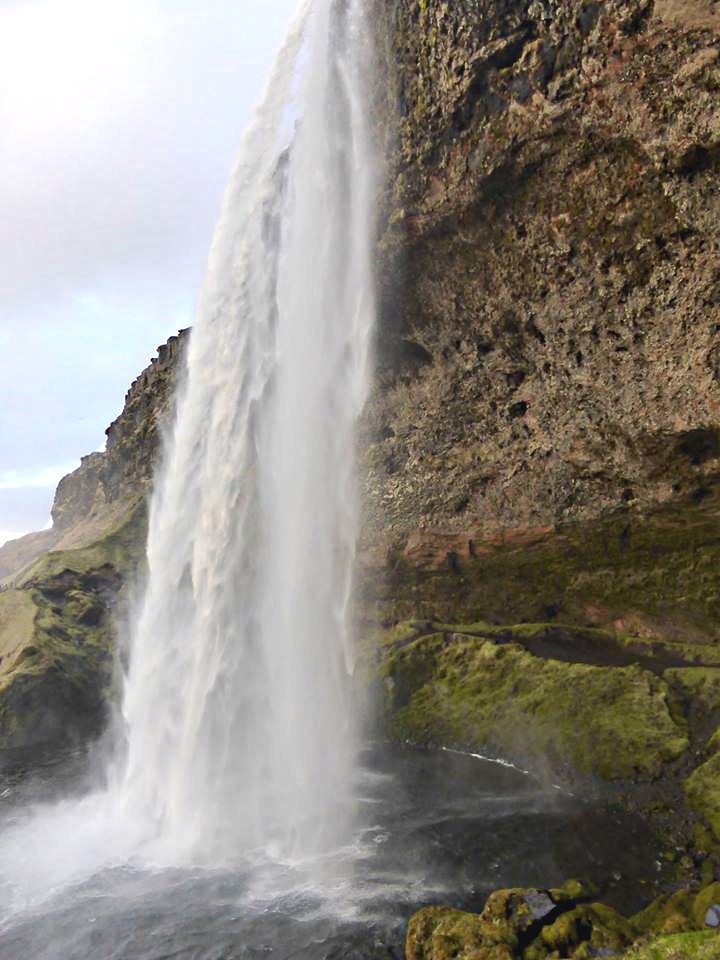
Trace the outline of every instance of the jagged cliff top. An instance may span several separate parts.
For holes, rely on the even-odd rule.
[[[0,583],[10,581],[45,551],[85,547],[122,521],[132,508],[147,495],[160,450],[162,433],[173,398],[183,352],[189,337],[189,330],[184,329],[158,348],[158,354],[132,384],[126,395],[123,410],[106,431],[106,451],[92,453],[82,458],[80,467],[59,482],[52,509],[53,528],[49,530],[30,534],[9,543],[0,550]]]

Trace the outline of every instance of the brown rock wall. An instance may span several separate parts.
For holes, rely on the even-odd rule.
[[[690,495],[699,496],[720,473],[720,90],[719,41],[702,5],[640,0],[453,3],[405,0],[397,4],[390,32],[400,116],[384,249],[378,383],[364,423],[367,516],[366,544],[403,546],[414,530],[441,531],[443,535],[592,520],[617,510],[643,509]]]

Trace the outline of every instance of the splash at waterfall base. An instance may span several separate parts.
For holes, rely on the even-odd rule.
[[[650,892],[644,878],[654,875],[655,839],[641,819],[612,804],[569,795],[510,766],[448,751],[423,752],[377,745],[365,750],[353,786],[361,810],[352,844],[324,854],[321,872],[314,863],[243,856],[208,865],[165,866],[157,857],[157,848],[146,851],[127,835],[127,817],[116,823],[91,797],[77,798],[79,767],[65,760],[44,766],[36,764],[34,781],[3,772],[4,802],[0,810],[4,844],[0,854],[0,874],[4,879],[13,860],[14,891],[4,890],[0,929],[1,960],[31,955],[35,960],[77,960],[90,956],[111,960],[154,960],[165,955],[220,960],[257,951],[312,960],[331,957],[386,958],[400,954],[408,919],[429,901],[471,911],[481,909],[488,894],[498,885],[561,884],[566,874],[595,877],[605,898],[629,910],[638,910]],[[31,801],[51,800],[59,788],[70,794],[61,803],[30,814]],[[565,889],[578,904],[594,894],[577,883]],[[30,816],[34,831],[23,831],[23,821]]]

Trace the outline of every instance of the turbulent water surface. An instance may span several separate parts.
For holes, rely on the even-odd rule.
[[[657,873],[653,858],[654,845],[642,823],[605,805],[565,794],[516,770],[465,756],[375,747],[364,751],[353,786],[360,810],[356,830],[345,845],[324,852],[321,872],[313,860],[229,857],[212,868],[200,864],[170,867],[136,859],[107,863],[113,837],[97,837],[106,864],[93,872],[76,858],[87,856],[89,827],[75,797],[30,816],[27,802],[41,795],[46,801],[57,789],[81,790],[75,765],[57,761],[38,778],[19,782],[10,769],[0,774],[0,825],[6,842],[0,852],[3,873],[11,856],[17,859],[13,876],[22,878],[25,903],[11,911],[5,890],[0,890],[0,960],[232,960],[266,956],[313,960],[401,956],[405,922],[415,908],[432,902],[479,909],[490,890],[507,885],[550,885],[578,875],[599,882],[605,900],[636,910],[648,894],[647,877]],[[41,858],[38,852],[49,845],[46,831],[56,831],[67,809],[65,847]],[[22,819],[29,816],[35,832],[31,844]]]

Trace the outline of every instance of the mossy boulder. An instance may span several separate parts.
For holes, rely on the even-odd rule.
[[[452,960],[457,957],[472,960],[546,960],[553,957],[569,957],[585,960],[599,956],[617,956],[633,942],[630,922],[612,909],[601,904],[576,905],[558,891],[522,890],[506,890],[493,893],[481,915],[475,915],[439,907],[431,907],[421,911],[411,919],[406,940],[406,960]]]
[[[660,899],[635,917],[627,918],[609,906],[591,901],[589,891],[574,883],[558,890],[517,889],[497,891],[490,896],[481,914],[477,915],[442,907],[430,907],[420,911],[410,920],[406,943],[406,960],[562,960],[592,960],[602,957],[630,960],[717,960],[720,935],[707,927],[708,909],[718,903],[720,885],[716,884],[699,891],[684,890]]]
[[[406,942],[406,960],[512,960],[513,954],[510,946],[488,940],[485,935],[486,927],[481,917],[457,910],[452,910],[441,907],[429,907],[416,914],[410,921]]]
[[[524,960],[543,960],[548,956],[571,956],[580,960],[589,960],[594,957],[619,955],[632,941],[632,931],[629,921],[611,908],[600,903],[579,905],[561,915],[551,924],[543,927],[537,939],[524,953]]]
[[[676,714],[667,682],[650,671],[636,666],[607,668],[536,657],[518,644],[496,642],[455,632],[443,632],[387,647],[381,653],[380,673],[384,683],[386,709],[391,729],[398,738],[418,743],[495,751],[523,762],[548,763],[554,771],[600,776],[608,781],[629,778],[647,779],[659,776],[667,764],[681,757],[688,748],[687,730],[682,717]]]
[[[549,890],[531,889],[510,889],[496,891],[489,897],[481,914],[477,915],[441,907],[430,907],[420,911],[410,920],[406,944],[406,960],[451,960],[457,956],[475,960],[508,960],[521,955],[533,944],[542,930],[555,928],[555,917],[567,915],[574,910],[575,898],[585,892],[580,884],[572,882],[562,888]],[[537,956],[544,959],[548,954],[547,949],[538,947]],[[536,955],[532,950],[527,955],[530,960]]]

